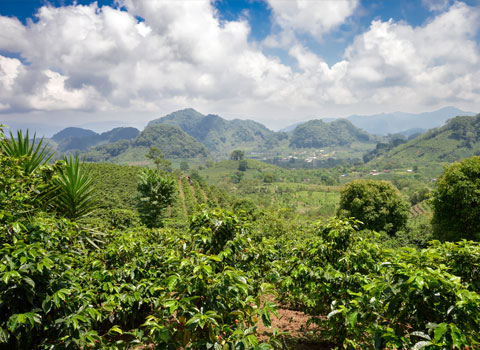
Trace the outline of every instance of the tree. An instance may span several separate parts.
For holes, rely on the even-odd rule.
[[[238,170],[241,171],[246,171],[248,167],[248,164],[246,160],[241,160],[239,161]]]
[[[409,206],[402,196],[398,189],[392,183],[385,181],[363,180],[355,180],[345,185],[341,191],[341,195],[339,207],[337,215],[343,218],[353,217],[359,220],[363,223],[364,228],[379,231],[384,231],[391,235],[405,227],[408,217]]]
[[[149,152],[146,156],[146,158],[153,160],[153,161],[157,168],[157,170],[160,170],[171,171],[171,161],[167,159],[165,159],[165,157],[162,151],[157,147],[154,146],[150,148]]]
[[[190,169],[189,165],[187,161],[182,161],[180,164],[180,169],[185,172],[189,170]]]
[[[176,187],[174,179],[167,174],[163,174],[158,170],[149,168],[145,168],[141,173],[139,177],[137,203],[137,208],[143,223],[148,227],[157,227],[161,226],[161,221],[167,207],[173,203],[176,191]]]
[[[475,156],[445,167],[443,175],[438,179],[436,188],[432,194],[432,203],[434,211],[432,222],[435,236],[442,240],[454,240],[467,239],[480,240],[480,157]]]
[[[243,160],[245,155],[244,151],[238,150],[233,150],[231,154],[231,160]]]

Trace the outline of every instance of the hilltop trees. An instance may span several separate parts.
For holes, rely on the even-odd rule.
[[[244,151],[238,150],[233,150],[231,154],[231,160],[243,160],[245,155]]]
[[[378,231],[384,231],[391,235],[405,227],[408,217],[408,204],[402,197],[398,189],[392,184],[386,181],[362,180],[355,180],[345,185],[341,191],[341,195],[339,207],[337,215],[344,218],[353,217],[363,222],[365,228]]]
[[[445,168],[444,173],[439,179],[437,183],[437,187],[433,192],[432,202],[434,210],[434,214],[432,222],[434,230],[434,234],[441,240],[454,240],[467,239],[480,240],[480,157],[476,156],[450,165]]]

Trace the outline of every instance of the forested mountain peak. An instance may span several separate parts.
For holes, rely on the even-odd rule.
[[[67,138],[76,137],[82,137],[80,138],[97,136],[98,134],[95,132],[90,130],[77,127],[68,127],[58,132],[58,133],[52,136],[52,139],[57,142],[59,142]]]
[[[257,147],[263,145],[263,139],[275,133],[256,121],[248,120],[242,120],[238,119],[232,120],[227,120],[217,115],[212,114],[204,115],[191,108],[177,111],[155,120],[150,121],[147,128],[153,125],[162,124],[176,125],[177,126],[203,144],[212,152],[221,152],[228,154],[233,149],[243,147]]]
[[[294,131],[290,143],[290,147],[303,148],[314,148],[330,146],[343,146],[350,145],[354,142],[369,142],[371,137],[368,133],[354,126],[351,122],[346,119],[339,119],[329,122],[325,122],[321,120],[312,120],[297,126]]]

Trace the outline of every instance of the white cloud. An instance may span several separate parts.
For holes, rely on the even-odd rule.
[[[261,44],[249,42],[250,26],[245,20],[221,22],[215,9],[208,0],[182,1],[142,1],[124,0],[127,11],[106,7],[88,6],[42,7],[38,13],[38,20],[24,25],[17,20],[0,16],[0,50],[20,55],[21,59],[0,56],[0,110],[4,113],[36,111],[89,111],[98,113],[149,116],[153,113],[163,114],[179,108],[193,107],[203,111],[239,117],[254,117],[273,125],[285,124],[299,116],[305,117],[413,109],[429,109],[449,103],[462,107],[477,106],[480,99],[480,83],[479,48],[475,38],[479,30],[479,9],[456,3],[419,28],[393,21],[373,21],[367,31],[357,36],[340,61],[331,65],[296,39],[295,32],[305,31],[319,38],[345,21],[353,12],[358,3],[341,1],[271,2],[276,18],[283,27],[282,36],[270,37],[272,46],[287,46],[289,55],[298,62],[296,71],[282,63],[279,58],[263,53]],[[135,16],[145,18],[140,23]]]
[[[422,2],[423,6],[433,12],[443,11],[447,9],[452,3],[454,1],[450,0],[422,0]]]
[[[358,4],[358,0],[330,0],[322,1],[300,0],[267,0],[273,11],[277,23],[283,28],[308,33],[319,39],[326,33],[344,23],[347,18],[353,14]]]

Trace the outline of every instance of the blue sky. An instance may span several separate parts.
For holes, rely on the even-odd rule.
[[[177,109],[192,107],[204,113],[214,113],[227,117],[252,118],[275,128],[310,118],[399,111],[411,112],[432,110],[449,105],[476,112],[480,111],[480,5],[480,1],[418,0],[391,1],[369,0],[224,0],[218,1],[196,0],[51,1],[0,0],[0,119],[65,124],[82,121],[119,119],[137,125]]]

